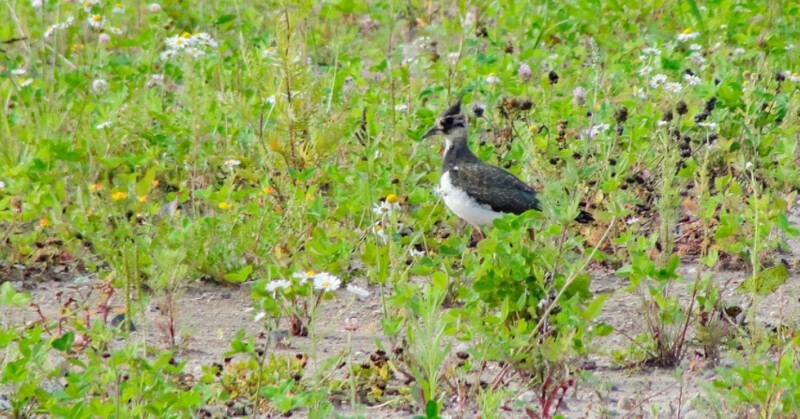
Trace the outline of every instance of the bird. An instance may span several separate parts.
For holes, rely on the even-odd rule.
[[[530,210],[542,211],[536,191],[532,187],[504,169],[483,162],[471,151],[467,143],[468,137],[467,120],[461,109],[462,97],[436,119],[434,126],[423,135],[422,140],[439,135],[444,136],[445,146],[439,190],[445,204],[457,216],[473,226],[474,239],[478,240],[482,239],[481,226],[488,225],[505,213],[509,213],[518,215]],[[594,221],[594,217],[588,212],[581,210],[575,220],[584,224]]]

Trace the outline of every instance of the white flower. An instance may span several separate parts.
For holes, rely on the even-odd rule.
[[[488,84],[492,85],[496,84],[500,82],[500,79],[493,73],[492,73],[487,76],[486,81]]]
[[[277,53],[277,49],[274,47],[268,47],[264,49],[262,53],[262,57],[266,58],[270,58],[274,57]]]
[[[51,38],[54,33],[56,29],[58,29],[56,25],[52,25],[48,27],[44,33],[43,36],[45,39]]]
[[[31,0],[31,7],[32,7],[37,10],[42,8],[43,4],[42,0]]]
[[[4,181],[0,181],[0,189],[4,189],[6,186],[5,182]]]
[[[691,44],[689,48],[692,51],[700,51],[702,50],[702,46],[699,44],[694,43],[696,44]]]
[[[101,44],[106,44],[110,42],[110,36],[106,33],[101,33],[98,38],[98,42]]]
[[[33,79],[29,78],[23,78],[19,83],[20,87],[26,87],[32,84],[33,83]]]
[[[800,74],[796,73],[792,73],[788,78],[791,82],[796,82],[794,83],[800,82]]]
[[[659,56],[661,55],[661,51],[660,50],[656,48],[651,48],[649,47],[644,49],[641,51],[645,54],[657,56]]]
[[[105,22],[105,18],[101,15],[95,14],[86,19],[89,26],[95,29],[103,28],[102,27]]]
[[[328,273],[324,272],[315,276],[313,281],[313,285],[315,289],[325,292],[330,292],[335,291],[339,288],[341,284],[341,280],[337,277]]]
[[[91,13],[93,7],[99,4],[101,0],[84,0],[81,4],[84,9],[86,13]]]
[[[698,123],[699,126],[707,128],[709,130],[716,130],[718,124],[713,122],[702,122]]]
[[[386,244],[388,239],[388,237],[380,221],[379,221],[372,226],[372,232],[377,236],[380,243],[382,244]]]
[[[699,37],[699,33],[696,32],[686,31],[684,33],[678,34],[676,38],[679,42],[683,42],[693,40]]]
[[[170,49],[165,51],[160,54],[160,58],[165,61],[175,56],[177,52],[175,51],[177,50]]]
[[[15,69],[10,71],[11,74],[17,76],[23,75],[27,73],[27,70],[23,69]]]
[[[693,52],[689,57],[693,64],[694,64],[698,66],[702,66],[705,62],[705,58],[703,56],[701,52]]]
[[[229,171],[233,171],[233,168],[240,165],[241,161],[234,159],[228,159],[230,160],[226,160],[223,164],[226,168]]]
[[[204,56],[206,54],[205,51],[192,47],[194,48],[191,48],[187,49],[187,53],[192,56],[192,57],[197,58]]]
[[[448,62],[452,65],[456,65],[459,58],[459,53],[457,52],[453,52],[448,54]]]
[[[680,83],[676,82],[669,82],[664,85],[664,89],[672,93],[680,93],[683,87]]]
[[[394,210],[400,210],[401,206],[398,202],[390,203],[386,200],[383,201],[373,207],[373,213],[380,216],[387,215],[391,214]]]
[[[408,251],[408,252],[410,256],[415,258],[420,257],[425,255],[425,252],[421,250],[418,250],[414,247],[410,247]]]
[[[109,28],[109,31],[113,34],[118,35],[122,35],[124,31],[121,29],[113,26]]]
[[[636,97],[640,99],[646,99],[647,95],[644,89],[637,88],[639,87],[634,85],[633,89],[633,93],[634,97]]]
[[[156,13],[162,10],[162,8],[160,4],[156,3],[150,3],[152,4],[148,5],[148,11],[151,13]]]
[[[652,71],[652,67],[648,66],[643,66],[643,67],[639,69],[638,74],[639,76],[644,77],[648,76]]]
[[[111,127],[113,123],[110,121],[106,121],[96,125],[96,129],[100,130],[105,129]]]
[[[699,85],[702,81],[698,76],[691,74],[686,74],[682,77],[687,84],[688,85],[692,86]]]
[[[312,270],[308,270],[310,271],[298,272],[297,272],[293,274],[293,278],[298,279],[301,285],[305,284],[308,280],[313,279],[319,274]]]
[[[663,127],[668,126],[669,122],[667,121],[661,120],[657,122],[657,126],[659,127]]]
[[[273,280],[266,284],[265,287],[266,291],[270,293],[275,294],[276,290],[281,289],[288,289],[291,285],[291,281],[283,279],[279,279],[277,280]]]
[[[203,32],[192,36],[193,41],[197,44],[205,46],[212,48],[217,48],[218,44],[216,40],[207,33]]]
[[[656,74],[651,78],[650,82],[650,86],[654,88],[658,88],[659,87],[667,81],[667,76],[663,74]]]
[[[754,164],[752,162],[748,161],[747,163],[746,161],[745,168],[747,170],[752,170],[754,168]]]
[[[611,125],[603,123],[601,124],[595,125],[593,126],[589,129],[584,131],[584,134],[588,136],[588,139],[592,139],[594,138],[599,134],[608,130],[610,126]]]
[[[628,220],[625,222],[629,225],[631,225],[636,223],[640,220],[639,219],[638,217],[633,217]]]
[[[735,48],[733,52],[734,55],[742,55],[747,51],[743,48]]]
[[[146,83],[146,87],[154,87],[163,85],[165,79],[163,74],[152,74]]]
[[[785,50],[790,51],[794,49],[795,47],[795,45],[793,44],[789,44],[785,46]]]
[[[408,108],[406,104],[399,104],[395,106],[394,109],[397,112],[405,112]]]
[[[276,99],[275,95],[271,95],[265,99],[265,102],[273,106],[276,104]]]
[[[348,284],[346,287],[347,291],[353,294],[360,299],[364,299],[370,296],[371,293],[367,290],[361,287],[352,284]]]
[[[108,84],[106,80],[101,78],[93,80],[91,87],[91,91],[94,93],[101,93],[107,90],[108,88]]]
[[[116,4],[112,10],[112,13],[117,14],[122,14],[124,13],[124,9],[122,4],[120,3],[116,3]]]

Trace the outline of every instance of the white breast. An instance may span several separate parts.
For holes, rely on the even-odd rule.
[[[492,210],[490,206],[479,203],[470,197],[462,190],[457,188],[452,182],[449,171],[442,175],[440,183],[440,191],[446,206],[458,216],[474,226],[491,224],[494,219],[499,218],[502,214]]]

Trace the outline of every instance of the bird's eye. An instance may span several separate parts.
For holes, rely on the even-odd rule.
[[[449,126],[453,124],[453,120],[454,121],[452,116],[448,116],[443,119],[442,124],[444,126]]]

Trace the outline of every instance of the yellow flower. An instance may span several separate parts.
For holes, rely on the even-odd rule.
[[[50,222],[49,221],[47,218],[44,217],[39,220],[39,223],[41,227],[45,227],[49,225]]]
[[[116,192],[111,195],[111,199],[115,201],[126,199],[128,195],[126,192],[123,192],[119,191],[121,192]]]
[[[97,22],[98,22],[102,21],[103,17],[101,15],[97,14],[96,14],[91,17],[92,21]]]
[[[263,193],[268,194],[272,194],[275,190],[274,188],[270,186],[267,186],[262,189]]]
[[[182,33],[181,37],[185,39],[191,38],[191,33],[187,32],[183,32],[185,33]]]
[[[271,141],[270,139],[268,145],[270,150],[273,151],[279,152],[281,149],[281,148],[277,140],[272,139]]]
[[[688,28],[684,29],[682,33],[684,34],[688,34],[693,32],[693,29],[691,28]]]
[[[219,208],[223,210],[227,210],[231,208],[232,206],[230,203],[226,202],[222,202],[219,204]]]
[[[156,179],[155,178],[152,182],[152,187],[154,188],[158,186],[159,185],[159,181]]]
[[[386,202],[391,203],[389,204],[394,204],[399,202],[399,197],[395,194],[390,194],[386,196]]]
[[[89,186],[90,191],[94,192],[99,191],[103,189],[103,185],[98,183],[96,183]]]
[[[144,196],[140,196],[137,198],[140,203],[143,203],[147,201],[148,197],[147,195],[142,195]]]
[[[307,193],[305,197],[306,201],[310,202],[314,202],[316,199],[317,198],[313,195],[309,193]]]
[[[72,44],[70,48],[72,52],[79,52],[84,50],[85,48],[86,47],[82,44]]]

